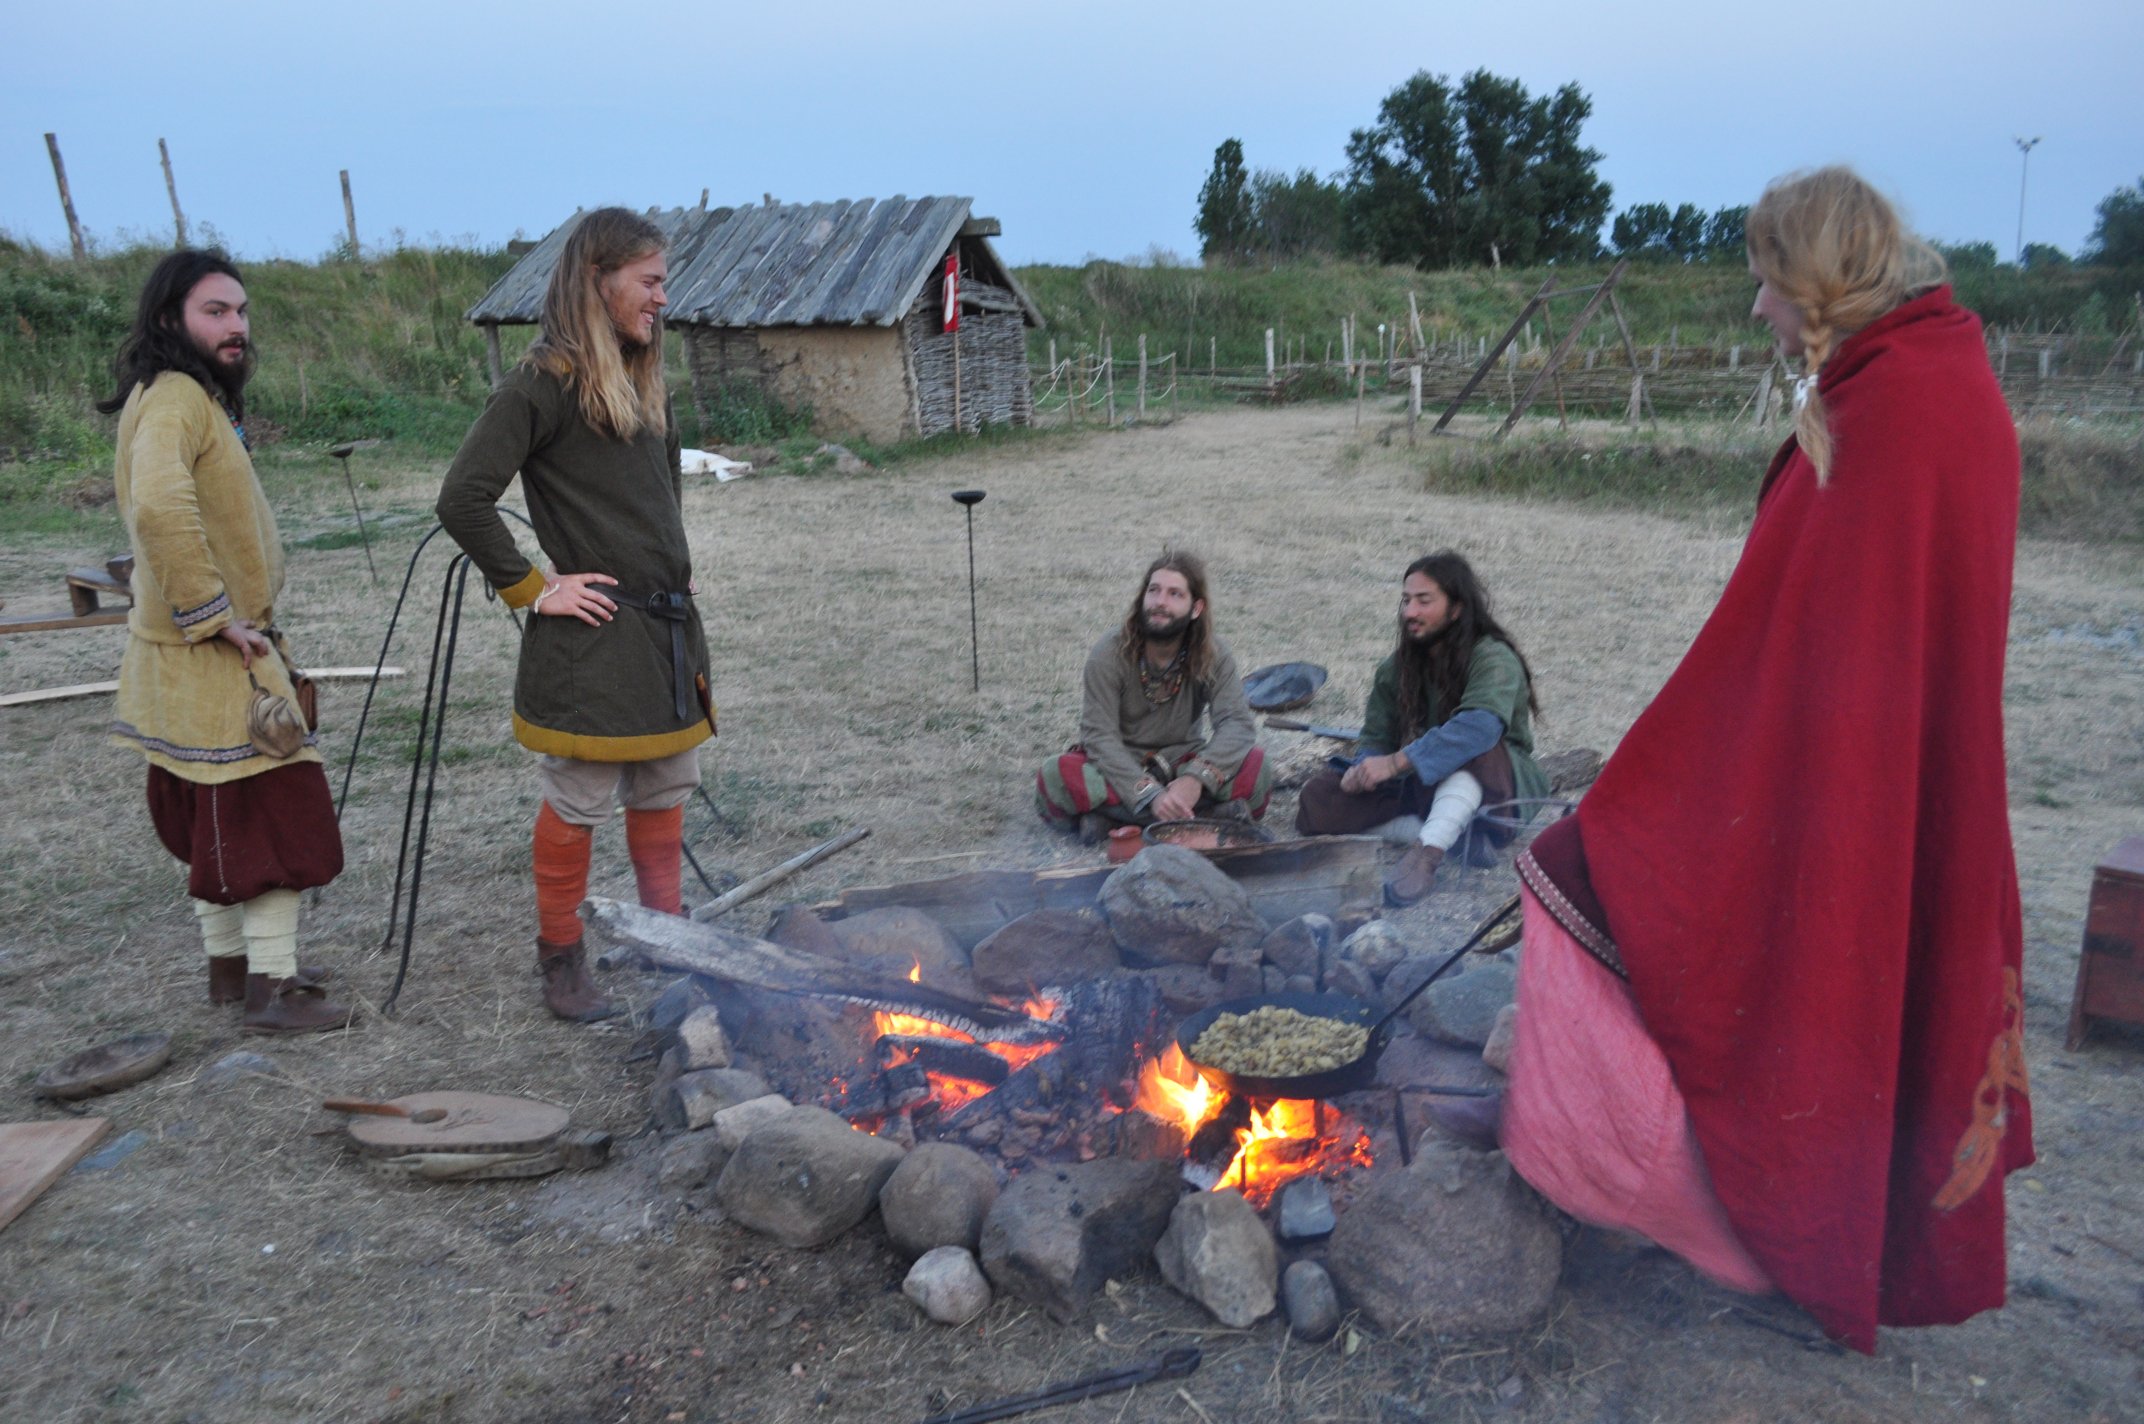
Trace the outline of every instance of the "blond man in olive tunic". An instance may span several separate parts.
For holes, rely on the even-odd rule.
[[[620,802],[642,905],[679,914],[683,804],[700,781],[696,748],[715,732],[706,651],[682,517],[679,451],[661,371],[661,314],[667,272],[662,231],[628,210],[608,208],[585,214],[563,246],[546,294],[541,338],[494,393],[449,469],[436,509],[440,519],[510,606],[529,610],[516,683],[512,723],[517,740],[539,754],[542,797],[534,838],[539,960],[546,1004],[560,1018],[589,1022],[615,1012],[587,974],[577,911],[585,895],[593,832]],[[547,570],[529,562],[496,510],[496,502],[518,472]]]
[[[181,249],[160,260],[142,290],[132,331],[113,362],[117,390],[98,409],[119,414],[114,471],[115,498],[134,553],[131,612],[112,730],[115,740],[144,754],[148,764],[147,799],[159,840],[189,868],[188,889],[207,953],[211,1002],[243,1002],[243,1028],[253,1033],[294,1033],[341,1027],[351,1015],[319,990],[322,970],[301,968],[296,960],[300,891],[332,882],[342,867],[342,846],[319,754],[309,733],[288,742],[256,737],[248,718],[256,693],[295,701],[294,686],[273,625],[285,568],[276,523],[251,464],[244,424],[244,389],[252,364],[248,300],[237,269],[217,252]]]
[[[1204,815],[1236,819],[1263,817],[1272,787],[1240,675],[1227,645],[1213,633],[1204,563],[1188,551],[1167,550],[1150,565],[1123,625],[1092,646],[1083,673],[1079,741],[1036,773],[1037,810],[1046,821],[1098,841],[1112,824],[1145,824]]]

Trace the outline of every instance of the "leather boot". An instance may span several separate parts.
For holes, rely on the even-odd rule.
[[[1442,1135],[1470,1148],[1482,1151],[1493,1151],[1499,1148],[1502,1094],[1498,1093],[1483,1097],[1432,1098],[1427,1103],[1427,1115],[1432,1126]]]
[[[284,1034],[320,1031],[346,1027],[353,1016],[350,1008],[328,1001],[320,988],[301,984],[298,979],[248,973],[245,980],[243,1032],[251,1034]]]
[[[242,1003],[245,997],[248,959],[245,955],[209,957],[208,997],[212,1004]],[[294,979],[302,988],[317,989],[332,977],[332,971],[323,966],[299,964]]]
[[[1405,853],[1384,885],[1385,900],[1392,905],[1402,907],[1414,904],[1429,894],[1434,887],[1437,869],[1445,860],[1445,850],[1417,843]]]
[[[614,1016],[619,1011],[597,988],[587,969],[582,941],[578,939],[563,945],[538,937],[537,948],[545,1003],[555,1016],[573,1022],[594,1022]]]

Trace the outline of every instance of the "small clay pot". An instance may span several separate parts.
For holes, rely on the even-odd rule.
[[[1120,864],[1128,861],[1135,857],[1143,847],[1140,827],[1131,825],[1117,827],[1111,830],[1106,841],[1106,856],[1109,863]]]

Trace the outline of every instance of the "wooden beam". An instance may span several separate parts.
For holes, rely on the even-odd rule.
[[[63,162],[55,133],[48,132],[44,135],[69,231],[73,258],[79,260],[86,258],[86,245],[72,200]]]
[[[358,231],[354,213],[354,204],[349,173],[347,169],[339,171],[342,197],[346,220],[347,234],[351,261],[359,260],[359,246]]]
[[[1431,434],[1442,432],[1463,406],[1464,402],[1487,377],[1503,354],[1524,329],[1534,312],[1545,299],[1545,294],[1552,290],[1554,278],[1547,278],[1493,348],[1485,352],[1475,370],[1433,427]]]
[[[163,173],[174,216],[175,228],[175,246],[184,249],[188,244],[188,232],[187,223],[176,191],[174,175],[166,141],[160,137],[158,143]]]
[[[70,611],[30,614],[0,614],[0,635],[124,625],[130,615],[127,609],[99,611],[80,618]]]
[[[1516,401],[1496,435],[1500,439],[1512,429],[1534,399],[1544,380],[1554,376],[1590,321],[1605,301],[1612,300],[1614,287],[1628,266],[1627,258],[1618,262],[1607,277],[1597,288],[1564,337],[1556,343],[1544,365],[1533,377],[1523,393]],[[1559,410],[1562,405],[1560,379],[1558,385]],[[1540,299],[1546,312],[1545,295]]]
[[[999,219],[992,217],[971,217],[962,224],[957,235],[963,238],[988,237],[1002,236],[1002,225]]]
[[[117,680],[108,680],[0,695],[0,708],[64,701],[114,693],[118,688]],[[315,681],[340,681],[372,678],[375,670],[369,666],[308,669],[307,675]],[[377,670],[381,678],[403,677],[405,671],[402,667],[390,665]]]

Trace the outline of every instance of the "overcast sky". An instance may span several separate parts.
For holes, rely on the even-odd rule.
[[[337,169],[351,170],[362,241],[480,241],[543,233],[580,205],[727,203],[960,193],[1005,223],[1000,249],[1014,263],[1195,252],[1194,196],[1222,139],[1240,137],[1253,168],[1338,170],[1350,129],[1372,123],[1379,99],[1417,69],[1456,76],[1481,66],[1542,91],[1575,81],[1594,103],[1585,132],[1620,208],[1638,202],[1747,203],[1775,173],[1829,161],[1850,161],[1903,201],[1915,226],[1942,241],[1989,240],[2010,257],[2019,220],[2020,136],[2044,138],[2031,156],[2024,236],[2077,251],[2103,197],[2144,175],[2144,4],[2137,0],[1791,2],[1446,4],[1439,0],[1303,3],[920,6],[841,0],[750,5],[649,0],[612,9],[560,0],[380,0],[356,4],[49,3],[9,5],[0,37],[0,231],[64,250],[67,241],[42,134],[58,132],[78,214],[97,241],[170,234],[155,140],[169,140],[185,211],[242,256],[318,257],[343,231]]]

